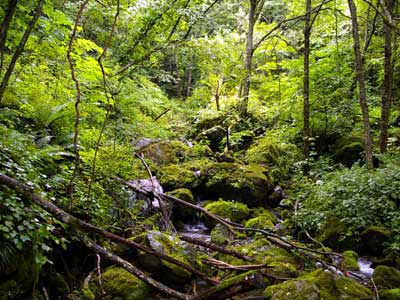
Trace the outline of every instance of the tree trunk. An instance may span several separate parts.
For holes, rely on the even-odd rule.
[[[390,110],[392,99],[393,76],[392,53],[392,29],[388,24],[384,23],[384,34],[385,38],[384,55],[384,78],[382,94],[381,107],[380,134],[380,152],[385,153],[387,149],[388,137],[388,126],[390,114]],[[393,8],[393,0],[386,0],[386,6],[390,14],[392,14]]]
[[[304,143],[303,147],[304,157],[306,160],[309,156],[310,141],[310,119],[309,96],[309,67],[310,45],[311,21],[311,0],[306,0],[306,13],[305,17],[304,38],[304,67],[303,90],[303,127]]]
[[[366,97],[366,92],[364,72],[362,57],[360,49],[360,42],[358,30],[357,11],[356,6],[353,0],[348,0],[348,3],[351,14],[352,26],[352,30],[354,45],[354,50],[356,70],[357,77],[359,88],[359,101],[362,112],[363,120],[364,132],[365,154],[366,163],[368,168],[373,168],[372,144],[369,117],[368,107]]]
[[[16,8],[18,0],[10,0],[8,6],[3,22],[0,29],[0,53],[2,53],[4,48],[7,36],[8,30],[10,24]]]
[[[0,103],[2,99],[9,80],[14,69],[16,63],[23,51],[26,43],[39,17],[41,13],[44,0],[39,0],[38,4],[34,10],[33,16],[27,27],[15,52],[8,67],[1,84],[0,87]]]
[[[256,16],[257,0],[249,0],[250,6],[248,17],[248,26],[246,42],[245,70],[245,77],[243,87],[243,91],[241,103],[240,108],[240,113],[243,117],[247,115],[248,104],[248,100],[250,92],[251,76],[252,69],[253,51],[254,53],[253,46],[253,41],[254,29],[256,20]]]

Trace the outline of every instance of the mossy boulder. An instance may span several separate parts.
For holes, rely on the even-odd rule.
[[[371,291],[354,280],[349,278],[321,270],[318,270],[294,279],[275,285],[267,287],[264,292],[265,299],[278,300],[302,300],[306,299],[311,300],[343,300],[372,299]]]
[[[400,300],[400,288],[395,288],[397,289],[384,290],[380,290],[379,293],[380,300]]]
[[[271,183],[272,181],[269,177],[268,170],[263,167],[256,165],[246,165],[235,163],[219,162],[211,165],[207,171],[207,176],[205,184],[205,188],[211,198],[219,198],[235,200],[246,204],[249,206],[261,206],[268,205],[267,200],[270,193],[273,188]]]
[[[355,251],[349,250],[343,252],[343,257],[341,263],[341,267],[346,270],[359,270],[359,267],[357,262],[358,256],[358,255]]]
[[[373,273],[372,277],[378,289],[391,289],[400,288],[400,271],[392,267],[380,265],[376,267]]]
[[[220,224],[217,224],[212,230],[210,234],[211,240],[211,242],[220,245],[224,245],[228,244],[234,239],[234,235],[224,226]]]
[[[145,234],[145,244],[158,253],[164,254],[196,268],[202,268],[201,258],[198,253],[190,244],[180,240],[177,236],[169,235],[168,234],[153,230]],[[154,277],[163,282],[170,284],[184,284],[189,282],[192,278],[192,274],[188,271],[174,264],[146,254],[141,254],[138,259],[138,262],[144,269],[153,274]]]
[[[145,157],[149,159],[158,165],[162,165],[173,164],[184,161],[190,148],[189,146],[182,142],[175,140],[170,141],[162,141],[155,143],[149,145],[142,148],[141,151]]]
[[[250,209],[245,204],[237,202],[231,201],[219,200],[207,204],[205,207],[206,210],[223,218],[226,218],[234,222],[240,222],[245,219],[250,215]]]
[[[272,231],[272,232],[276,231],[275,225],[272,221],[269,214],[264,214],[266,215],[261,215],[257,217],[253,218],[250,219],[246,221],[245,226],[247,228],[251,228],[260,229],[268,231]]]
[[[196,216],[196,212],[192,209],[188,207],[178,204],[174,204],[172,211],[172,216],[175,222],[176,221],[185,222],[189,222],[193,220]],[[194,204],[195,204],[194,196],[190,190],[186,188],[181,188],[177,189],[167,193],[168,194],[172,196],[183,200],[189,203]]]
[[[365,255],[380,256],[382,255],[385,248],[385,243],[389,240],[391,236],[391,231],[386,228],[378,226],[370,226],[363,231],[360,236],[361,240],[360,252]]]
[[[136,277],[124,269],[120,267],[109,267],[103,272],[102,277],[102,288],[105,294],[106,295],[102,296],[100,290],[97,285],[97,280],[92,280],[90,286],[90,290],[95,291],[96,299],[115,300],[115,299],[124,300],[139,300],[146,299],[149,293],[150,289],[147,284],[141,281]],[[86,299],[91,299],[91,293],[87,290],[84,295],[85,295]]]
[[[351,249],[357,249],[358,244],[354,237],[350,237],[346,235],[347,231],[347,225],[345,224],[335,217],[329,217],[326,221],[323,227],[317,237],[317,241],[318,240],[324,244],[324,245],[334,249],[344,250]]]
[[[359,137],[353,136],[355,137],[347,137],[340,139],[337,143],[335,149],[337,150],[333,153],[332,158],[335,162],[344,164],[345,166],[350,167],[357,161],[362,160],[364,150],[363,139]]]
[[[180,188],[186,188],[193,189],[199,187],[201,182],[199,177],[196,172],[187,168],[183,165],[172,164],[167,166],[161,167],[157,172],[161,185],[167,190],[172,190]]]
[[[79,298],[79,300],[95,300],[95,296],[92,291],[88,288],[84,288],[81,293],[81,294]]]
[[[215,126],[205,130],[199,134],[196,138],[197,141],[206,141],[212,150],[217,151],[219,148],[220,143],[226,135],[226,129],[219,125]]]

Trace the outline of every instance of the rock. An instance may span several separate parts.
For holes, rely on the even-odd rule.
[[[286,299],[291,300],[343,300],[372,299],[371,291],[352,279],[328,272],[327,273],[320,269],[315,271],[294,279],[275,285],[267,287],[264,292],[265,299],[278,300]]]
[[[364,147],[363,144],[363,138],[354,136],[352,137],[346,137],[339,140],[335,148],[337,150],[333,153],[332,158],[335,162],[344,164],[345,166],[350,167],[357,161],[362,160],[363,158]]]
[[[215,126],[205,130],[199,134],[196,138],[197,141],[207,141],[207,142],[211,149],[215,151],[219,150],[220,143],[224,138],[226,135],[226,129],[219,125]]]
[[[174,141],[162,141],[155,143],[150,144],[142,148],[141,151],[145,157],[150,159],[158,165],[176,164],[176,163],[184,161],[188,151],[190,150],[189,146],[184,143],[180,141],[172,140]]]
[[[220,245],[226,245],[230,243],[234,238],[234,235],[224,226],[220,224],[217,224],[212,230],[210,234],[211,240],[211,242]]]
[[[196,268],[201,268],[201,260],[198,253],[190,244],[180,240],[178,237],[157,231],[152,230],[145,234],[145,241],[148,246],[155,251],[172,257]],[[167,262],[156,257],[145,254],[142,254],[138,259],[138,263],[146,270],[150,272],[154,277],[163,282],[170,284],[184,284],[190,282],[192,278],[192,274],[188,271],[174,264]]]
[[[276,207],[280,205],[282,200],[287,198],[287,196],[284,192],[282,188],[280,186],[276,186],[273,191],[268,197],[268,203],[270,207]]]
[[[173,203],[175,204],[174,205],[172,209],[172,216],[175,221],[185,222],[189,222],[194,220],[196,216],[196,212],[194,209],[178,204]],[[196,204],[192,193],[189,189],[184,188],[180,188],[167,193],[167,194],[183,200],[192,204]]]
[[[399,288],[400,286],[400,271],[392,267],[391,267],[380,265],[375,268],[374,272],[372,277],[378,289],[390,289]]]
[[[169,165],[161,168],[158,172],[159,178],[160,178],[160,182],[163,187],[168,190],[172,190],[180,188],[185,188],[194,189],[200,186],[201,181],[197,174],[192,170],[188,169],[183,165]]]
[[[397,289],[384,290],[380,290],[379,293],[380,300],[400,300],[400,288],[395,288]]]
[[[105,293],[105,297],[101,297],[100,290],[98,287],[97,278],[92,279],[90,286],[90,290],[94,291],[94,293],[98,299],[112,300],[116,299],[123,300],[139,300],[146,299],[148,294],[150,290],[149,286],[124,269],[120,267],[109,267],[103,272],[102,277],[102,287]],[[93,299],[90,292],[86,291],[84,294],[86,298],[80,298],[83,299]]]
[[[335,249],[343,250],[352,249],[357,249],[357,243],[354,237],[350,237],[346,236],[347,228],[346,224],[345,224],[335,217],[331,217],[325,221],[324,226],[317,237],[317,240],[321,242],[326,246]]]
[[[392,233],[387,229],[383,227],[375,226],[370,226],[363,231],[360,236],[361,242],[360,252],[364,255],[381,256],[385,248],[384,244],[388,241]]]
[[[343,258],[341,262],[341,267],[346,270],[353,270],[357,271],[360,269],[358,263],[357,264],[358,254],[354,251],[350,250],[346,250],[348,251],[343,252]]]
[[[268,205],[267,200],[272,188],[268,175],[268,171],[264,168],[257,165],[246,165],[235,163],[220,162],[212,164],[209,168],[208,167],[205,188],[211,198],[218,198],[229,199],[244,203],[251,207]]]
[[[134,140],[131,141],[132,146],[138,149],[140,149],[149,145],[153,143],[159,142],[161,140],[159,139],[141,138],[140,139]]]
[[[92,291],[88,288],[86,288],[82,290],[81,295],[79,299],[82,300],[95,300],[95,296]]]
[[[250,215],[250,209],[245,204],[231,201],[218,200],[210,203],[205,206],[206,210],[223,218],[227,218],[234,222],[240,222],[245,219]]]
[[[253,228],[260,229],[272,232],[275,232],[276,230],[275,225],[271,219],[270,215],[268,214],[264,214],[257,217],[253,218],[252,218],[246,221],[245,226],[247,228]]]

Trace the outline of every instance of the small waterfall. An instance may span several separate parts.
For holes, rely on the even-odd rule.
[[[357,262],[360,269],[359,272],[360,273],[368,277],[369,278],[371,277],[374,271],[373,267],[372,269],[371,267],[372,263],[373,262],[365,258],[359,258]]]

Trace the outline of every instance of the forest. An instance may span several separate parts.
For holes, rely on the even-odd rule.
[[[336,300],[400,300],[400,87],[400,6],[395,0],[1,0],[0,10],[0,300],[228,300]]]

